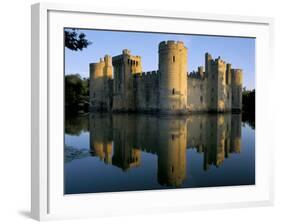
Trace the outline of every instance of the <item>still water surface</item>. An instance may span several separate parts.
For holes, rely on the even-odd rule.
[[[184,116],[166,116],[123,114],[88,114],[88,115],[66,118],[65,129],[65,194],[125,191],[178,188],[242,185],[250,185],[255,184],[255,131],[253,126],[241,121],[241,114],[207,114]]]

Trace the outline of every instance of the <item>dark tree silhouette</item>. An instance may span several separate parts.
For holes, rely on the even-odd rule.
[[[252,128],[255,128],[255,90],[246,90],[246,88],[243,88],[242,97],[242,111],[243,109],[242,120],[243,122],[247,122]]]
[[[82,79],[80,75],[78,74],[71,74],[65,76],[65,110],[66,114],[74,114],[80,111],[84,111],[84,112],[88,111],[89,101],[89,79]]]
[[[88,45],[93,44],[85,38],[86,36],[83,32],[79,33],[78,34],[77,29],[72,29],[70,30],[64,30],[65,46],[66,47],[71,50],[76,51],[80,50],[80,52],[83,48],[87,48]]]

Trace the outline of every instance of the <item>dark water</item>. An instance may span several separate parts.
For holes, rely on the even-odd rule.
[[[255,184],[255,131],[252,123],[242,122],[241,115],[237,114],[209,114],[185,116],[126,115],[122,114],[115,115],[103,114],[91,114],[66,119],[65,130],[65,194],[124,191],[178,188],[244,185],[250,185]]]

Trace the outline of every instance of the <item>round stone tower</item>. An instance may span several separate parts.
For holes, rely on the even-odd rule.
[[[232,94],[232,110],[237,111],[241,111],[242,109],[242,91],[243,75],[243,71],[240,69],[232,69],[231,72],[231,76]]]
[[[109,80],[112,80],[112,60],[110,56],[106,55],[105,55],[104,59],[100,58],[100,62],[96,63],[91,63],[90,66],[90,110],[106,111],[110,110],[110,86]]]
[[[160,112],[169,113],[179,113],[186,112],[187,104],[187,48],[185,47],[183,42],[168,41],[166,42],[164,41],[159,44],[159,70],[160,74],[159,89],[159,108]]]

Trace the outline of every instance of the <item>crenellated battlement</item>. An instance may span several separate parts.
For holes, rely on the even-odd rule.
[[[100,61],[96,63],[90,63],[90,75],[92,78],[105,77],[112,78],[112,59],[109,55],[105,55],[104,58],[100,58]]]
[[[194,71],[193,71],[189,73],[187,73],[187,78],[190,79],[195,79],[202,80],[205,78],[201,76],[198,72]]]
[[[210,61],[212,65],[226,65],[227,63],[223,60],[222,60],[220,56],[219,57],[215,59],[211,59]]]
[[[138,73],[133,74],[136,79],[136,80],[148,82],[151,81],[159,80],[160,76],[160,74],[158,70],[154,70],[156,71],[150,71],[146,72]]]
[[[242,69],[233,69],[231,65],[223,60],[219,57],[213,59],[210,53],[205,53],[205,66],[200,66],[194,71],[188,72],[188,50],[182,41],[167,40],[159,43],[158,60],[158,70],[143,72],[142,67],[141,56],[136,55],[132,55],[130,49],[124,49],[121,54],[113,57],[106,55],[99,62],[90,64],[90,88],[91,108],[112,111],[136,111],[172,113],[185,113],[203,111],[212,111],[225,112],[233,109],[238,110],[242,110],[241,97],[242,95],[243,73]],[[114,77],[112,80],[112,72],[114,72]]]
[[[193,71],[188,74],[187,72],[187,77],[190,78],[202,80],[206,77],[205,75],[204,66],[199,66],[197,71]]]
[[[159,50],[174,49],[181,49],[186,48],[183,42],[182,41],[178,41],[168,40],[169,41],[164,41],[160,42],[159,46]]]
[[[103,60],[102,61],[94,63],[90,63],[90,67],[94,68],[92,69],[103,68],[105,64]]]

